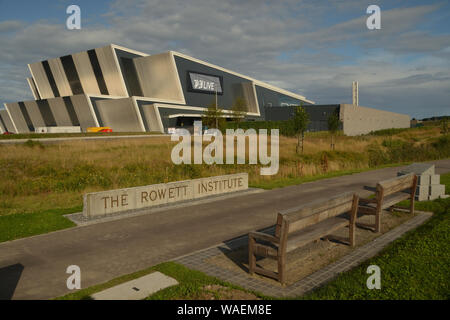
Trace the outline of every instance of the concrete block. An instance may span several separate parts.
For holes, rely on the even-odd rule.
[[[423,174],[424,175],[418,175],[418,185],[421,186],[429,186],[430,184],[431,179],[431,175],[427,175]]]
[[[428,199],[433,200],[439,198],[440,196],[445,194],[445,185],[431,185],[430,188],[429,196],[430,198]]]
[[[420,163],[415,163],[408,166],[399,172],[399,173],[403,174],[414,173],[417,175],[434,175],[435,173],[435,166],[434,164]]]
[[[416,187],[416,195],[420,195],[427,196],[429,195],[430,189],[429,185],[421,185]]]
[[[423,194],[419,194],[415,196],[415,200],[418,201],[425,201],[429,200],[429,194],[427,193],[425,194],[424,192]]]
[[[94,294],[91,297],[96,300],[141,300],[156,292],[168,287],[179,284],[176,280],[159,272],[155,272],[134,280],[130,281]]]
[[[212,195],[222,194],[232,192],[248,189],[248,174],[235,174],[224,176],[212,177],[200,179],[195,180],[193,188],[194,192],[194,199]]]
[[[430,178],[430,185],[439,185],[440,183],[440,175],[431,175]]]
[[[144,208],[205,197],[213,195],[229,193],[248,189],[248,173],[235,174],[174,182],[163,184],[159,184],[130,188],[90,193],[84,195],[84,204],[83,215],[87,218],[92,218],[120,212]]]

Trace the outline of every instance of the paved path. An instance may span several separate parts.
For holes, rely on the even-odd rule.
[[[365,194],[364,185],[374,185],[377,181],[395,176],[400,167],[384,169],[312,182],[294,186],[207,203],[171,209],[161,212],[75,228],[0,244],[0,287],[0,295],[9,289],[13,299],[47,299],[68,293],[66,268],[70,265],[79,265],[82,277],[81,284],[82,288],[105,282],[119,276],[137,271],[148,267],[198,250],[207,248],[222,242],[247,233],[252,230],[266,227],[274,223],[277,211],[321,198],[325,199],[331,195],[347,191],[354,191]],[[435,161],[437,174],[450,172],[450,159]],[[18,279],[17,286],[12,296],[12,292]]]

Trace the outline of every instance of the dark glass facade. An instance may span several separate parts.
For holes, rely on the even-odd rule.
[[[38,108],[44,121],[46,127],[58,126],[57,125],[55,119],[49,105],[47,100],[37,100],[36,102],[38,106]]]
[[[106,95],[110,94],[109,93],[107,89],[106,85],[101,68],[99,63],[98,58],[94,49],[87,51],[97,82],[100,90],[101,94]]]
[[[42,64],[52,90],[55,97],[59,97],[60,96],[59,91],[50,68],[48,61],[43,61]]]
[[[75,65],[73,59],[71,55],[69,55],[60,58],[63,67],[70,86],[73,94],[75,95],[84,93]]]

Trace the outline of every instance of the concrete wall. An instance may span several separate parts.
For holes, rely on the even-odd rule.
[[[15,133],[27,133],[31,132],[31,131],[26,121],[18,103],[6,103],[5,106],[9,113],[14,123],[15,127],[16,128]]]
[[[39,127],[43,127],[47,126],[43,118],[36,101],[26,101],[24,102],[23,102],[28,113],[34,128]]]
[[[238,173],[229,175],[219,176],[159,184],[130,188],[105,191],[85,194],[83,213],[86,218],[96,217],[121,212],[139,209],[187,200],[197,199],[209,196],[245,190],[248,189],[248,173]]]
[[[53,99],[48,99],[48,102],[50,109],[54,116],[57,125],[60,126],[73,126],[71,119],[64,101],[63,98],[55,98]]]
[[[77,95],[70,97],[76,114],[78,118],[82,131],[86,131],[87,127],[94,127],[99,126],[97,118],[94,112],[91,108],[91,103],[90,105],[89,97],[85,95]]]
[[[365,107],[348,104],[340,104],[340,118],[343,123],[343,130],[345,135],[351,136],[370,133],[372,131],[394,128],[410,128],[410,116],[408,115],[396,113]]]
[[[144,57],[133,59],[135,65],[138,79],[144,96],[158,99],[173,100],[183,104],[185,103],[184,97],[173,56],[170,52]]]
[[[145,132],[144,125],[137,111],[137,107],[133,102],[132,98],[121,98],[123,99],[101,100],[97,101],[96,104],[98,111],[100,117],[104,126],[108,126],[112,128],[114,132]]]
[[[5,109],[1,110],[0,111],[0,116],[2,120],[2,124],[4,127],[5,131],[7,131],[17,133],[12,120],[8,113],[9,112]]]

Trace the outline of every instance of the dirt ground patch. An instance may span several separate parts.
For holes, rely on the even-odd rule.
[[[207,285],[202,288],[197,294],[195,298],[197,300],[259,300],[259,298],[253,294],[243,291],[218,285]]]
[[[347,254],[352,250],[349,246],[331,240],[321,239],[288,253],[287,258],[286,272],[287,276],[287,285],[292,284],[317,271]],[[204,261],[219,267],[237,272],[248,274],[248,246],[246,245],[232,251],[221,247],[222,253]],[[373,240],[383,234],[414,217],[408,213],[400,212],[390,212],[384,211],[381,218],[381,233],[377,234],[367,229],[357,228],[356,235],[356,247],[359,247]],[[257,265],[269,270],[277,271],[277,261],[266,258],[261,258],[257,261]],[[372,216],[365,216],[358,218],[358,222],[367,223],[374,223],[376,217]],[[260,279],[273,285],[281,285],[276,281],[266,277],[254,274],[253,277]],[[346,227],[333,233],[333,235],[344,237],[348,237],[348,228]]]

